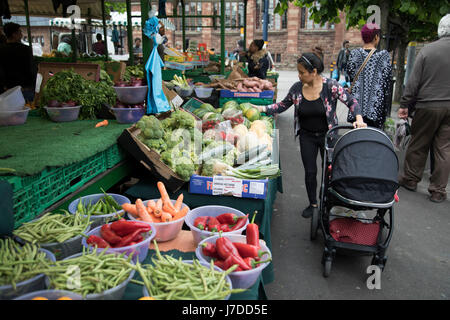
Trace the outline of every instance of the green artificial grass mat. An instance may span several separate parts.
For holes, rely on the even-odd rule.
[[[7,168],[16,170],[12,174],[19,176],[36,175],[48,167],[55,167],[66,166],[81,161],[107,149],[116,143],[117,139],[126,127],[130,127],[130,124],[120,124],[115,120],[109,120],[109,125],[105,127],[94,128],[96,124],[102,120],[79,120],[71,122],[57,123],[39,117],[29,116],[25,125],[0,127],[0,175],[8,173],[1,168]]]

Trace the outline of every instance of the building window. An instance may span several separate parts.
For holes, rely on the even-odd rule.
[[[237,29],[244,26],[244,4],[237,2],[226,2],[225,13],[225,29],[230,30]],[[220,15],[221,11],[220,3],[215,2],[213,9],[214,15]],[[220,19],[216,19],[219,20],[215,22],[214,26],[220,26]]]
[[[278,52],[275,56],[275,62],[277,63],[281,63],[281,54],[279,53]]]
[[[302,7],[301,26],[303,28],[305,28],[305,23],[306,25],[306,29],[311,30],[323,30],[334,29],[334,25],[330,25],[329,23],[325,23],[322,27],[319,23],[315,23],[311,16],[312,14],[309,9],[303,8]],[[319,9],[320,7],[320,3],[316,1],[315,3],[315,7]],[[308,12],[306,15],[306,10],[308,10]],[[305,22],[306,19],[306,24]]]
[[[279,0],[269,0],[268,17],[268,30],[278,30],[287,29],[287,11],[281,16],[273,12]],[[264,18],[264,4],[265,6],[264,0],[256,0],[256,29],[259,30],[263,28]]]

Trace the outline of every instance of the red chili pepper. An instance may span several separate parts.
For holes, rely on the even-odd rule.
[[[231,231],[231,227],[227,224],[221,224],[220,227],[220,231],[226,232],[230,232]]]
[[[259,258],[265,254],[267,254],[270,252],[261,250],[256,246],[244,243],[234,242],[233,241],[233,245],[237,248],[240,255],[244,258],[250,257],[255,258]]]
[[[225,271],[226,270],[228,270],[224,267],[226,267],[225,262],[225,260],[215,260],[214,263],[216,266]]]
[[[122,241],[115,247],[122,247],[129,246],[131,242],[136,242],[134,239],[139,235],[144,232],[147,232],[142,230],[145,230],[143,229],[139,229],[137,230],[136,230],[132,233],[122,238]]]
[[[214,217],[209,217],[208,222],[208,231],[213,232],[219,232],[220,230],[220,222]]]
[[[104,248],[112,246],[102,238],[95,235],[90,235],[87,240],[87,244],[91,245],[96,246],[99,248]]]
[[[259,237],[259,229],[258,225],[254,223],[257,211],[255,211],[255,213],[251,221],[252,222],[248,224],[246,230],[246,238],[247,244],[253,245],[258,247],[259,248],[260,248]]]
[[[133,242],[138,243],[144,240],[144,238],[140,232],[133,240]]]
[[[197,217],[194,221],[194,226],[199,229],[201,230],[205,230],[208,222],[209,216],[199,216],[201,217]]]
[[[253,269],[259,265],[260,264],[266,263],[271,261],[272,259],[270,258],[266,260],[262,261],[257,261],[253,258],[249,257],[245,258],[244,257],[244,261]]]
[[[146,230],[147,232],[151,230],[151,226],[148,223],[136,221],[128,221],[124,219],[120,219],[120,220],[113,222],[110,226],[111,230],[115,232],[119,236],[123,237],[134,232],[139,229]]]
[[[239,256],[239,252],[232,242],[232,241],[225,237],[219,237],[216,241],[216,249],[219,256],[223,259],[227,259],[230,255],[234,255]]]
[[[237,223],[233,226],[231,230],[233,231],[241,228],[244,227],[248,219],[248,214],[244,217],[239,217]]]
[[[118,236],[114,231],[112,231],[109,224],[102,225],[100,233],[102,238],[108,242],[109,244],[114,245],[119,243],[122,241],[122,237]]]
[[[238,255],[234,255],[232,254],[226,259],[225,260],[225,267],[227,271],[230,267],[231,267],[236,264],[238,265],[238,269],[234,270],[237,271],[238,271],[239,267],[241,270],[239,271],[251,270],[251,266],[250,266],[245,262],[243,258]]]
[[[216,217],[217,220],[222,224],[234,225],[237,221],[238,220],[238,216],[236,214],[232,213],[225,213]]]
[[[206,242],[202,244],[202,253],[206,256],[211,257],[217,259],[219,258],[219,256],[217,252],[216,247],[213,243]]]

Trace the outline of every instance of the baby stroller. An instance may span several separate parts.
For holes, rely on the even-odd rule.
[[[398,159],[395,153],[393,144],[385,133],[375,128],[365,128],[355,129],[351,126],[338,126],[329,130],[326,135],[319,208],[313,215],[311,219],[311,240],[315,240],[319,225],[326,241],[322,259],[324,277],[329,277],[333,260],[336,254],[336,250],[353,253],[361,253],[365,255],[373,255],[372,264],[383,270],[386,264],[387,258],[385,254],[390,242],[393,231],[393,203],[398,200],[396,192],[399,186],[397,177],[399,166]],[[344,130],[348,131],[341,134]]]

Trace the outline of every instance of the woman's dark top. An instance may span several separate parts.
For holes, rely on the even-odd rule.
[[[298,115],[300,126],[303,130],[310,132],[317,133],[322,133],[327,132],[328,128],[328,124],[326,116],[326,111],[323,103],[320,97],[313,101],[308,100],[305,98],[303,98],[298,111]]]

